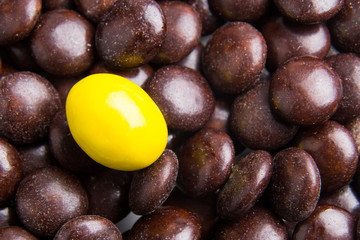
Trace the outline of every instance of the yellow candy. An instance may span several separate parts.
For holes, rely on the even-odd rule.
[[[162,153],[166,146],[167,140],[167,126],[164,117],[157,106],[145,91],[134,83],[120,76],[112,74],[95,74],[84,78],[74,85],[69,92],[66,103],[66,114],[69,127],[73,137],[79,146],[94,160],[107,167],[119,170],[130,171],[141,169],[151,165]]]

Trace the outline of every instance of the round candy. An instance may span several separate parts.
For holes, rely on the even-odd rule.
[[[164,117],[157,106],[145,91],[134,83],[118,75],[110,74],[94,74],[86,77],[75,84],[69,92],[66,103],[66,114],[70,131],[78,145],[94,160],[107,167],[119,170],[130,171],[141,169],[146,167],[153,163],[162,153],[165,148],[167,141],[167,126]]]

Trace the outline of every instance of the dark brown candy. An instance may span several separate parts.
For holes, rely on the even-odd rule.
[[[331,117],[336,111],[342,96],[342,88],[341,81],[337,74],[331,69],[329,65],[319,58],[311,57],[300,57],[291,59],[277,69],[272,78],[270,86],[270,94],[271,104],[276,114],[288,122],[297,125],[315,125],[323,123]]]
[[[81,215],[83,216],[76,217],[68,221],[59,229],[54,238],[54,240],[88,239],[88,240],[93,239],[116,240],[122,240],[122,236],[121,233],[115,224],[109,220],[103,217],[94,215]]]
[[[69,77],[57,76],[51,76],[49,79],[51,83],[52,83],[57,90],[59,94],[62,104],[63,108],[65,108],[66,99],[69,92],[72,86],[80,80],[84,76],[80,75],[78,76]]]
[[[202,43],[200,41],[199,44],[186,56],[183,59],[176,63],[176,64],[193,69],[199,72],[201,72],[201,58],[203,51],[204,47]]]
[[[39,239],[23,228],[18,226],[8,226],[10,227],[0,228],[0,240],[37,240]]]
[[[224,96],[217,96],[215,100],[215,107],[213,112],[210,118],[206,124],[205,127],[210,127],[218,129],[230,135],[230,125],[229,120],[231,108],[232,100],[233,102],[233,97],[226,95],[222,95]]]
[[[90,69],[89,74],[103,73],[107,73],[116,74],[128,79],[136,84],[141,87],[144,88],[149,80],[150,80],[154,73],[154,71],[152,67],[148,64],[141,65],[141,66],[129,69],[121,70],[116,70],[106,67],[103,62],[101,62],[96,64]]]
[[[104,21],[100,22],[97,27],[95,39],[97,51],[100,58],[109,66],[116,69],[131,68],[147,63],[158,53],[166,35],[166,24],[164,15],[158,3],[153,0],[126,0],[124,1],[118,1],[107,16]]]
[[[161,156],[150,166],[134,173],[130,187],[129,194],[129,204],[132,211],[138,215],[144,215],[152,212],[163,204],[168,197],[175,186],[179,168],[178,159],[175,153],[171,150],[165,149]]]
[[[360,2],[357,0],[344,0],[343,6],[339,13],[328,22],[329,29],[331,33],[333,43],[339,50],[347,52],[352,52],[360,54],[360,30],[359,26],[360,12]]]
[[[271,108],[269,98],[269,87],[270,83],[269,79],[262,79],[257,85],[245,93],[237,96],[232,104],[229,122],[233,138],[243,145],[252,149],[275,150],[287,144],[295,135],[298,129],[298,127],[294,125],[286,123],[280,120],[274,114]]]
[[[35,170],[40,168],[49,166],[54,165],[55,161],[50,149],[49,143],[46,141],[37,143],[31,144],[29,144],[18,147],[18,150],[20,155],[21,163],[23,171],[23,174],[26,175]]]
[[[273,175],[269,184],[268,198],[271,205],[274,210],[279,216],[288,221],[293,222],[301,221],[307,218],[314,211],[320,196],[321,185],[320,172],[312,156],[303,150],[299,148],[290,147],[278,152],[274,157]]]
[[[106,218],[110,220],[115,223],[123,219],[130,211],[128,200],[128,194],[132,176],[131,172],[124,172],[116,170],[111,169],[107,169],[107,170],[99,172],[90,176],[84,180],[84,185],[86,188],[88,194],[89,204],[89,208],[88,213],[94,215],[98,215]]]
[[[134,225],[130,231],[129,240],[158,239],[186,239],[199,240],[201,235],[201,224],[199,218],[192,212],[188,210],[182,208],[171,206],[165,206],[158,209],[154,212],[150,214],[142,216]]]
[[[171,150],[178,154],[178,152],[182,145],[188,138],[192,136],[192,132],[186,132],[178,130],[174,130],[170,129],[168,131],[168,135],[167,144],[166,148]]]
[[[298,135],[295,139],[293,145],[307,151],[314,159],[319,169],[321,177],[321,187],[323,192],[330,192],[339,188],[347,184],[352,178],[356,170],[358,162],[358,153],[354,139],[351,134],[346,128],[334,121],[328,121],[319,126],[307,129],[300,130]]]
[[[360,154],[360,116],[358,116],[344,126],[350,131],[350,132],[353,137],[355,141],[356,146],[359,154]]]
[[[239,93],[248,89],[253,85],[261,73],[264,67],[266,58],[266,43],[261,33],[248,23],[242,22],[234,22],[219,28],[215,31],[205,48],[202,61],[202,69],[207,79],[215,90],[226,93]]]
[[[194,198],[185,194],[177,188],[175,188],[169,197],[164,204],[166,206],[175,206],[187,209],[197,215],[201,223],[201,239],[204,240],[208,239],[212,239],[217,221],[218,221],[218,217],[216,211],[216,194],[212,194],[205,197],[199,198]]]
[[[77,178],[69,173],[55,167],[47,167],[35,171],[26,176],[21,182],[17,190],[15,201],[16,209],[19,219],[25,228],[36,235],[41,236],[53,236],[63,224],[72,218],[86,214],[88,209],[88,198],[85,190]]]
[[[259,0],[255,1],[251,0],[244,0],[240,1],[234,0],[209,0],[210,7],[214,13],[226,20],[231,21],[241,21],[252,22],[260,18],[265,15],[265,14],[269,8],[271,1],[269,0]]]
[[[94,22],[99,22],[102,18],[111,8],[117,0],[102,0],[98,1],[88,0],[74,0],[78,10],[85,16],[89,19]]]
[[[0,134],[11,141],[18,143],[30,143],[38,141],[44,137],[45,137],[48,132],[51,121],[61,105],[59,95],[55,88],[49,81],[37,74],[29,72],[14,72],[16,73],[6,75],[0,79],[0,118],[2,119],[0,123]]]
[[[0,45],[13,43],[23,39],[29,35],[35,26],[40,16],[41,12],[42,4],[41,0],[4,0],[0,2],[0,20]]]
[[[222,220],[217,226],[215,235],[214,240],[232,240],[245,239],[260,240],[264,239],[281,240],[287,240],[287,233],[285,225],[275,216],[272,212],[265,208],[257,205],[252,208],[241,217],[234,220]]]
[[[301,23],[305,23],[309,24],[321,22],[325,21],[331,18],[337,14],[343,6],[344,0],[330,0],[324,1],[304,0],[300,1],[294,0],[275,0],[274,2],[279,11],[284,15],[290,19]]]
[[[192,69],[176,65],[171,65],[160,68],[156,71],[153,77],[148,84],[146,90],[147,92],[158,106],[165,118],[168,128],[185,131],[193,131],[198,130],[204,126],[210,117],[213,111],[215,101],[210,86],[204,77],[198,72]]]
[[[329,205],[319,205],[315,210],[311,216],[302,222],[298,223],[294,232],[292,240],[319,239],[329,239],[346,240],[355,239],[355,221],[351,214],[345,210],[341,208],[335,206]]]
[[[57,161],[62,167],[75,172],[89,173],[98,171],[104,168],[99,164],[90,158],[78,145],[75,141],[70,131],[66,117],[65,110],[61,109],[57,113],[54,117],[52,122],[50,126],[49,137],[49,141],[50,147],[54,157]]]
[[[48,11],[56,9],[72,9],[76,6],[75,5],[73,0],[42,0],[43,8],[44,11]]]
[[[352,54],[341,53],[328,57],[326,61],[340,77],[342,83],[343,91],[342,98],[339,105],[337,110],[332,119],[342,123],[345,123],[350,121],[357,116],[360,115],[360,58]]]
[[[350,213],[356,218],[358,218],[360,214],[360,202],[358,198],[358,195],[355,190],[353,186],[348,184],[330,193],[326,194],[322,194],[321,198],[319,200],[318,205],[332,205],[337,206],[346,210]]]
[[[31,37],[31,49],[38,64],[46,71],[52,74],[64,76],[73,75],[77,75],[87,70],[94,61],[94,28],[88,20],[78,13],[74,11],[65,9],[57,9],[45,13],[41,16],[38,24],[34,32]]]
[[[306,25],[290,21],[281,16],[276,16],[268,19],[261,29],[261,31],[266,41],[268,51],[266,64],[270,71],[274,71],[283,63],[293,57],[311,56],[323,58],[327,55],[330,48],[330,36],[329,31],[325,23]]]
[[[0,138],[0,183],[1,181],[0,188],[0,205],[2,205],[10,200],[15,195],[18,185],[23,177],[22,166],[19,154],[17,150],[10,144],[4,140]]]
[[[166,36],[164,41],[161,46],[159,53],[155,56],[152,62],[156,64],[169,64],[174,63],[179,61],[189,54],[198,44],[200,40],[201,34],[201,20],[197,12],[189,5],[183,2],[179,1],[163,1],[158,3],[159,4],[164,14],[166,21],[167,28],[166,32]]]
[[[219,193],[216,207],[218,215],[222,218],[227,219],[234,219],[239,217],[254,206],[255,204],[262,195],[269,183],[272,173],[272,165],[273,163],[271,155],[267,152],[262,150],[258,150],[250,153],[240,158],[234,167],[229,178]]]
[[[234,147],[231,138],[225,133],[219,130],[211,128],[203,128],[187,141],[183,145],[178,156],[179,160],[178,186],[187,194],[194,197],[200,197],[214,192],[221,187],[229,177],[234,163],[235,156]]]
[[[212,33],[225,22],[225,21],[213,13],[209,6],[208,0],[185,0],[185,2],[192,6],[198,13],[200,17],[202,25],[202,35],[207,35]]]
[[[36,63],[36,61],[33,56],[31,50],[30,42],[29,37],[25,39],[8,46],[5,50],[6,54],[6,55],[14,66],[18,69],[22,71],[25,71],[40,72],[41,70],[40,66]]]

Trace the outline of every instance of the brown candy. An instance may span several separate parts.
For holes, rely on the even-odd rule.
[[[321,182],[319,170],[313,158],[305,151],[299,148],[287,148],[275,154],[274,159],[273,173],[269,184],[268,197],[270,203],[275,212],[284,219],[291,222],[301,221],[307,218],[314,211],[320,196]]]
[[[331,117],[336,111],[342,96],[342,88],[341,81],[337,74],[331,69],[329,65],[319,58],[311,57],[300,57],[291,59],[276,70],[272,78],[270,86],[270,94],[271,104],[276,114],[288,122],[297,125],[315,125],[323,123]]]
[[[94,36],[94,28],[88,20],[78,13],[74,11],[65,9],[58,9],[47,12],[42,15],[36,28],[31,37],[31,49],[38,64],[46,71],[52,74],[64,76],[81,74],[87,70],[94,61],[94,44],[93,40]]]
[[[243,145],[252,149],[275,150],[287,144],[295,135],[298,129],[297,126],[283,122],[274,114],[271,108],[269,98],[269,87],[270,83],[269,79],[264,79],[247,92],[236,97],[232,104],[229,121],[233,139],[237,141]]]
[[[293,145],[307,151],[314,159],[319,169],[321,177],[321,186],[322,192],[330,192],[339,188],[347,184],[352,178],[356,170],[358,162],[358,152],[353,138],[351,134],[345,127],[334,121],[329,120],[320,126],[301,130],[295,139]]]
[[[248,23],[242,22],[234,22],[219,28],[215,31],[205,48],[202,61],[202,68],[205,76],[215,90],[226,93],[239,93],[248,89],[254,84],[264,68],[266,57],[266,43],[261,33]]]
[[[163,12],[157,2],[153,0],[126,0],[124,1],[117,1],[110,11],[107,15],[104,21],[102,21],[97,25],[95,39],[96,46],[99,57],[109,66],[116,69],[121,69],[135,67],[147,63],[158,53],[166,35],[166,24]]]
[[[88,199],[84,188],[76,177],[56,167],[47,167],[35,171],[25,177],[21,182],[17,190],[15,202],[18,216],[22,224],[31,232],[39,236],[53,236],[63,224],[72,218],[85,214],[88,209]]]
[[[275,71],[279,66],[288,60],[293,57],[311,56],[323,58],[327,55],[330,48],[330,35],[325,23],[322,23],[307,25],[292,22],[281,16],[278,15],[268,19],[262,27],[261,32],[266,40],[268,53],[266,65],[271,71]]]
[[[258,150],[250,153],[240,158],[232,170],[231,174],[223,187],[220,191],[217,199],[217,203],[216,207],[218,215],[222,218],[229,219],[234,219],[239,217],[255,205],[255,204],[262,195],[269,183],[272,172],[272,167],[273,163],[271,155],[267,152],[262,150]]]
[[[119,230],[114,223],[107,219],[99,216],[93,215],[81,215],[83,216],[76,217],[72,219],[67,222],[59,229],[54,238],[54,240],[59,240],[82,239],[90,239],[123,240],[122,236]]]
[[[274,2],[277,7],[279,11],[287,17],[298,22],[310,24],[312,23],[316,23],[325,21],[331,18],[337,14],[343,6],[344,0],[330,0],[324,1],[304,0],[300,1],[292,0],[275,0]]]
[[[158,209],[154,212],[150,214],[142,216],[134,225],[130,231],[129,240],[157,239],[186,239],[199,240],[201,235],[201,226],[200,221],[196,215],[188,210],[182,208],[171,206],[166,206]]]
[[[224,220],[219,223],[216,229],[214,240],[227,240],[248,239],[259,240],[263,239],[282,240],[286,240],[287,236],[286,227],[272,212],[265,208],[258,205],[252,208],[243,216],[238,218],[234,220]]]
[[[131,172],[124,172],[112,169],[108,169],[91,175],[85,178],[83,182],[88,194],[89,203],[89,207],[88,214],[97,215],[104,217],[116,223],[123,219],[130,211],[128,200],[129,187],[131,182],[132,174]]]
[[[99,22],[102,18],[112,7],[116,1],[117,0],[102,0],[98,1],[88,0],[74,0],[75,3],[79,11],[85,16],[89,19],[94,22]]]
[[[10,227],[0,228],[0,240],[38,240],[38,238],[33,235],[29,232],[24,229],[24,228],[17,226],[8,226]]]
[[[355,118],[354,119],[345,125],[345,127],[349,130],[355,141],[355,143],[357,147],[358,153],[360,153],[360,116]]]
[[[50,147],[54,157],[61,166],[66,169],[70,170],[74,172],[83,173],[89,173],[101,170],[103,166],[99,164],[89,157],[78,145],[75,141],[70,131],[66,117],[65,110],[61,108],[54,117],[52,122],[50,126],[49,135],[49,141]]]
[[[269,0],[260,0],[256,1],[250,0],[244,0],[240,1],[234,0],[209,0],[209,4],[211,9],[219,16],[226,20],[231,21],[243,21],[252,22],[256,20],[265,15],[265,14],[269,8],[271,1]]]
[[[234,147],[231,138],[225,133],[219,130],[211,128],[203,128],[187,141],[183,145],[178,156],[179,160],[179,170],[177,182],[180,189],[190,196],[199,197],[215,192],[228,178],[234,163],[235,158]]]
[[[135,173],[132,179],[129,192],[129,204],[131,209],[135,214],[144,215],[154,211],[154,210],[162,205],[169,196],[175,186],[178,173],[178,159],[175,153],[171,150],[165,149],[161,156],[150,166]]]
[[[18,185],[22,179],[23,176],[21,160],[18,152],[13,146],[4,140],[0,138],[0,183],[1,181],[0,188],[0,205],[2,205],[10,200],[15,195]]]
[[[38,141],[46,136],[52,119],[60,107],[60,100],[59,95],[55,88],[49,81],[37,74],[30,72],[14,72],[16,73],[6,75],[0,79],[0,118],[2,119],[0,123],[0,134],[2,135],[10,141],[18,143],[32,143]]]
[[[344,0],[343,6],[339,13],[336,16],[329,20],[328,26],[331,33],[333,44],[340,50],[346,52],[352,52],[360,54],[360,30],[359,26],[360,12],[360,2],[357,0]]]
[[[0,4],[0,20],[0,45],[13,43],[23,39],[29,35],[35,26],[40,16],[41,12],[42,4],[41,0],[3,0]]]
[[[0,207],[0,229],[5,227],[19,225],[19,221],[14,207],[12,204],[8,204],[6,205],[2,205],[2,207]]]
[[[341,123],[345,123],[350,121],[356,116],[360,115],[360,58],[352,54],[340,53],[326,58],[326,62],[330,65],[339,76],[341,80],[343,89],[342,99],[341,100],[337,110],[332,119],[337,121]]]
[[[311,216],[302,222],[297,224],[292,240],[318,239],[334,239],[343,240],[354,239],[355,228],[356,228],[354,219],[349,212],[341,208],[335,206],[329,205],[319,205],[315,210]]]
[[[161,1],[159,4],[164,14],[166,21],[167,26],[165,39],[161,46],[160,50],[156,56],[152,60],[153,63],[162,65],[174,63],[179,61],[189,54],[198,44],[200,40],[201,34],[201,21],[199,16],[197,12],[189,5],[183,2],[179,1]]]
[[[146,91],[158,106],[164,116],[164,117],[169,128],[184,131],[193,131],[198,130],[206,124],[213,111],[215,101],[210,87],[202,75],[193,69],[175,65],[170,65],[159,69],[158,69],[146,87]]]

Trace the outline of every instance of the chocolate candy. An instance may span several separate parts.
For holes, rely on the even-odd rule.
[[[168,128],[185,131],[193,131],[198,130],[206,124],[212,113],[214,108],[214,99],[213,94],[206,80],[201,74],[192,69],[175,65],[159,68],[155,73],[153,77],[146,87],[146,91],[158,106],[165,118]]]
[[[319,205],[315,210],[311,216],[302,222],[298,223],[295,230],[293,237],[294,240],[317,239],[354,239],[355,225],[355,221],[351,214],[345,210],[341,208],[335,206],[329,205]],[[318,231],[319,228],[322,231]]]
[[[165,206],[158,209],[154,212],[150,214],[142,216],[140,219],[138,219],[132,228],[129,235],[129,240],[156,239],[191,239],[196,240],[200,239],[201,233],[201,226],[200,222],[198,218],[195,214],[188,210],[182,208],[171,206]]]
[[[17,72],[15,73],[6,75],[6,76],[0,79],[0,120],[0,134],[2,135],[10,141],[18,143],[32,143],[40,140],[45,137],[48,132],[51,121],[54,116],[60,107],[60,99],[58,93],[51,83],[40,75],[30,72]]]
[[[0,179],[1,183],[0,188],[0,205],[2,205],[10,200],[15,194],[17,187],[21,180],[23,175],[21,162],[19,154],[17,150],[10,144],[4,140],[0,138]]]
[[[243,21],[252,22],[259,19],[261,17],[268,11],[271,1],[269,0],[261,0],[257,1],[247,0],[240,1],[232,0],[209,0],[209,4],[211,9],[219,16],[226,20],[231,21]]]
[[[72,9],[76,6],[75,5],[73,0],[42,0],[43,8],[44,11],[48,11],[56,9]]]
[[[234,219],[238,218],[254,206],[265,190],[269,182],[272,175],[272,169],[273,161],[271,156],[267,151],[259,150],[248,154],[239,159],[237,163],[233,168],[231,174],[221,190],[220,191],[217,199],[217,203],[216,207],[218,216],[228,219]]]
[[[83,180],[83,182],[88,194],[89,203],[89,207],[88,214],[94,215],[98,215],[106,218],[116,223],[123,219],[130,211],[128,200],[129,187],[131,182],[132,174],[131,172],[127,172],[119,171],[111,169],[108,169],[89,175]]]
[[[275,212],[284,219],[291,222],[301,221],[307,218],[314,211],[320,196],[321,179],[319,170],[313,158],[305,151],[299,148],[286,148],[286,149],[279,151],[274,157],[273,173],[269,184],[268,197],[270,203]]]
[[[292,59],[287,62],[277,69],[272,78],[270,86],[270,94],[271,104],[276,114],[288,122],[297,125],[315,125],[323,123],[331,117],[336,111],[342,96],[342,88],[341,81],[337,74],[321,59],[313,57],[302,57]]]
[[[24,239],[29,240],[37,240],[39,239],[27,231],[23,228],[18,226],[8,226],[10,227],[0,228],[0,240],[7,240],[11,239],[14,240],[20,240]]]
[[[0,45],[13,43],[23,39],[29,35],[34,28],[40,16],[41,12],[42,4],[41,0],[3,0],[0,4],[1,11],[0,12],[0,30]]]
[[[328,26],[332,36],[333,44],[340,50],[346,52],[353,52],[359,54],[360,52],[360,30],[358,26],[359,22],[360,14],[360,2],[356,0],[344,0],[343,6],[339,13],[333,18],[329,20]]]
[[[355,143],[357,147],[358,152],[360,153],[360,117],[356,117],[351,121],[344,126],[349,130],[355,141]]]
[[[291,124],[281,121],[273,112],[270,105],[269,96],[270,79],[261,79],[263,80],[247,92],[236,97],[232,104],[229,121],[233,139],[246,146],[252,149],[273,150],[278,149],[288,143],[295,135],[298,129],[296,125]]]
[[[293,22],[280,15],[276,15],[276,16],[269,18],[262,27],[261,31],[266,41],[268,53],[267,54],[267,60],[266,65],[271,71],[275,71],[279,66],[288,60],[293,57],[312,56],[320,58],[324,58],[327,55],[330,48],[330,36],[329,31],[325,23],[322,22],[317,24],[306,25]]]
[[[14,207],[12,204],[7,204],[0,207],[0,229],[5,227],[19,225],[19,221]]]
[[[52,122],[50,126],[49,135],[49,142],[52,154],[57,161],[62,167],[75,172],[89,173],[99,171],[103,166],[99,164],[89,157],[77,144],[72,136],[67,122],[65,113],[64,109],[60,109],[54,117]]]
[[[75,11],[64,9],[56,9],[48,12],[42,15],[36,28],[31,37],[31,49],[38,64],[46,71],[53,74],[62,76],[75,75],[82,73],[90,67],[94,60],[94,42],[93,44],[94,29],[92,25],[83,17]]]
[[[47,167],[35,171],[28,175],[21,181],[16,193],[16,210],[20,221],[29,231],[39,236],[53,236],[63,224],[72,218],[86,214],[88,209],[88,200],[86,192],[77,178],[71,174],[61,169],[54,167]]]
[[[79,11],[85,16],[89,19],[94,22],[99,22],[102,18],[112,7],[116,0],[103,0],[99,1],[85,0],[76,0],[74,1]]]
[[[202,68],[205,76],[215,90],[226,93],[239,93],[248,89],[253,85],[261,73],[264,67],[266,58],[266,44],[262,34],[251,25],[244,22],[234,22],[221,27],[216,30],[209,41],[206,45],[203,55],[202,64]]]
[[[309,24],[323,22],[331,18],[337,14],[343,6],[344,0],[329,0],[325,2],[316,1],[310,0],[294,1],[282,0],[275,0],[274,2],[279,11],[287,17],[298,22]]]
[[[287,240],[287,234],[285,225],[272,212],[265,208],[259,205],[257,205],[244,214],[243,216],[238,218],[235,220],[224,220],[219,223],[216,229],[214,240],[225,240],[248,239],[269,239],[270,237],[274,240]]]
[[[200,197],[215,192],[226,180],[229,176],[234,163],[235,158],[234,147],[231,138],[225,133],[219,130],[211,128],[203,128],[187,141],[183,145],[178,156],[179,160],[179,170],[177,182],[179,187],[187,194],[194,197]]]
[[[350,181],[356,170],[358,162],[358,152],[353,138],[351,134],[345,127],[334,121],[330,121],[330,120],[319,126],[307,129],[302,129],[292,144],[308,152],[314,159],[319,169],[321,177],[321,188],[322,192],[329,192],[337,189],[345,185]]]
[[[131,209],[135,214],[144,215],[154,211],[154,210],[162,205],[168,197],[175,186],[178,173],[178,159],[175,153],[171,150],[165,149],[162,155],[150,166],[135,173],[132,179],[129,191],[129,204]]]
[[[357,116],[360,115],[360,73],[358,69],[360,69],[360,58],[352,54],[347,54],[343,53],[341,54],[337,54],[326,58],[326,62],[331,66],[341,79],[343,90],[342,98],[339,105],[337,110],[332,119],[337,121],[341,123],[345,123],[350,121]]]
[[[135,67],[147,63],[158,53],[166,35],[166,24],[164,15],[158,3],[153,0],[127,0],[125,1],[118,1],[107,15],[106,18],[97,25],[95,39],[96,47],[99,57],[109,66],[116,69],[121,69]]]
[[[59,240],[82,239],[95,239],[118,240],[122,240],[122,236],[119,230],[114,223],[105,218],[99,216],[93,215],[81,215],[83,216],[75,217],[68,221],[59,229],[54,238],[54,240]]]
[[[195,10],[192,7],[185,3],[180,1],[163,1],[158,3],[159,4],[164,14],[166,21],[167,28],[166,31],[166,36],[157,55],[152,59],[153,63],[162,65],[174,63],[179,61],[189,54],[198,44],[200,40],[201,34],[201,21],[199,16]]]

